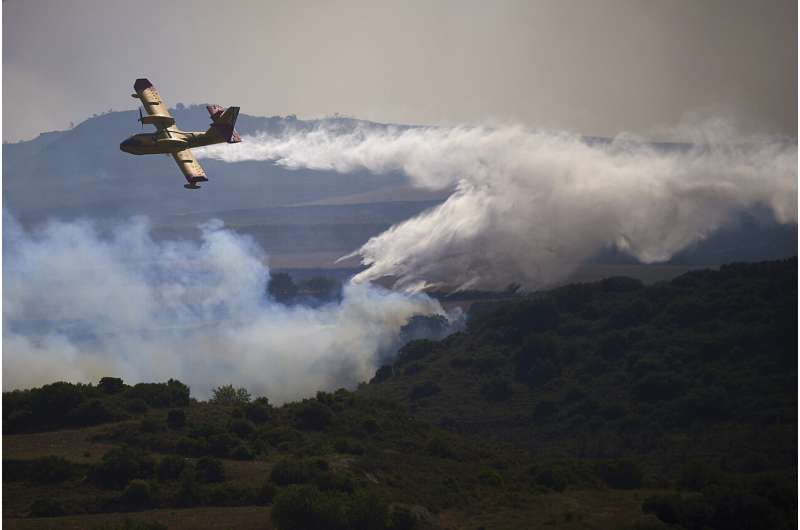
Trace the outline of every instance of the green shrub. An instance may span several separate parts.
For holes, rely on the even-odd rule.
[[[238,444],[232,451],[230,455],[232,459],[239,460],[252,460],[255,458],[255,454],[247,446],[243,444]]]
[[[150,485],[144,480],[134,479],[125,488],[120,498],[120,500],[125,507],[129,509],[141,509],[150,505],[154,499]]]
[[[643,478],[643,474],[640,467],[636,462],[629,460],[613,460],[615,461],[600,462],[595,467],[597,475],[611,487],[617,489],[635,489],[642,486]]]
[[[278,489],[275,486],[272,482],[265,482],[259,489],[257,495],[257,502],[262,505],[271,505]]]
[[[349,454],[358,455],[364,454],[365,450],[363,445],[355,441],[348,438],[337,438],[334,443],[334,449],[336,452]]]
[[[483,384],[481,388],[481,393],[486,400],[491,401],[506,401],[511,398],[513,391],[509,380],[502,378],[494,378]]]
[[[21,409],[13,410],[13,412],[5,412],[8,416],[4,417],[3,426],[3,430],[8,433],[19,432],[30,428],[34,423],[35,419],[31,410],[25,408]],[[7,394],[4,394],[3,400],[5,400]],[[11,410],[9,406],[7,410]]]
[[[384,365],[379,368],[370,382],[373,383],[379,383],[387,380],[391,378],[393,374],[394,370],[392,365]]]
[[[451,458],[454,454],[452,450],[445,440],[439,437],[435,437],[430,440],[426,446],[426,451],[429,455],[441,458]]]
[[[680,471],[679,480],[680,487],[690,491],[701,491],[706,487],[713,484],[719,484],[723,479],[722,473],[718,468],[703,461],[694,460],[684,464]]]
[[[137,399],[143,399],[149,406],[156,407],[180,407],[187,406],[190,401],[190,391],[189,387],[177,380],[170,379],[165,383],[139,383],[126,390],[124,394],[125,398],[130,400]]]
[[[228,384],[216,388],[212,390],[213,395],[209,402],[219,405],[228,406],[243,405],[249,403],[251,399],[249,392],[244,388],[234,388],[233,385]]]
[[[294,413],[296,425],[301,429],[310,430],[323,430],[333,423],[334,416],[332,411],[328,406],[323,404],[316,400],[304,400],[297,408]]]
[[[240,418],[232,420],[229,426],[228,430],[233,433],[240,438],[244,439],[249,438],[253,434],[255,429],[253,425],[250,421]]]
[[[561,468],[557,466],[549,466],[536,470],[533,474],[532,482],[535,485],[559,492],[564,491],[569,484],[569,478],[567,473]]]
[[[352,478],[343,474],[330,471],[323,471],[318,473],[314,479],[314,484],[322,491],[338,491],[346,493],[353,493],[355,490],[355,483]]]
[[[61,457],[55,456],[47,456],[32,460],[8,459],[3,460],[3,482],[28,481],[39,484],[58,484],[78,476],[84,466],[72,463]]]
[[[322,472],[328,469],[327,463],[321,460],[311,461],[307,460],[286,459],[276,462],[271,471],[270,480],[275,484],[281,486],[306,483],[313,481],[316,476]]]
[[[141,432],[150,434],[157,433],[163,430],[163,425],[158,419],[150,417],[144,417],[140,422],[140,428]]]
[[[621,530],[675,530],[675,527],[666,524],[657,519],[647,519],[649,520],[644,520],[622,527]]]
[[[473,365],[474,365],[477,371],[484,375],[495,373],[505,366],[508,360],[506,356],[499,350],[485,348],[480,350],[474,357]]]
[[[255,504],[257,498],[256,493],[251,488],[230,484],[217,484],[207,488],[204,494],[204,502],[211,505],[224,506],[243,506]]]
[[[621,276],[616,277],[610,277],[602,280],[601,283],[602,289],[607,292],[613,292],[618,293],[638,291],[644,288],[643,282],[639,279]]]
[[[123,391],[125,388],[122,378],[108,377],[104,377],[100,379],[97,388],[107,394],[116,394]]]
[[[30,467],[30,481],[42,484],[54,484],[63,482],[76,476],[78,471],[78,466],[61,457],[55,456],[47,456],[32,461]]]
[[[323,494],[315,486],[307,485],[291,485],[279,492],[276,496],[274,501],[271,515],[273,524],[280,530],[339,529],[345,530],[347,524],[345,507],[345,498],[343,494],[333,493]]]
[[[533,419],[541,422],[546,421],[555,416],[558,411],[558,407],[555,401],[544,399],[537,403],[536,407],[534,408]]]
[[[418,519],[408,508],[401,506],[394,506],[391,511],[389,517],[389,523],[388,527],[392,530],[414,530],[418,525]]]
[[[654,402],[670,400],[681,394],[685,386],[685,381],[679,377],[673,374],[663,373],[651,373],[644,376],[633,388],[633,393],[635,398],[640,401],[647,402]]]
[[[156,473],[159,480],[163,481],[174,480],[180,477],[187,465],[186,459],[180,456],[172,455],[168,455],[161,459],[157,467]]]
[[[679,524],[691,519],[696,523],[702,524],[710,518],[712,508],[704,502],[700,495],[684,496],[677,494],[651,496],[645,499],[642,505],[642,512],[652,514],[665,523],[672,525]]]
[[[261,397],[256,399],[252,402],[245,405],[244,410],[245,416],[251,421],[257,423],[263,423],[269,420],[271,416],[272,408],[267,398],[265,397]]]
[[[132,413],[143,413],[147,411],[148,407],[147,403],[141,398],[130,399],[131,400],[126,401],[124,406],[126,410]]]
[[[503,478],[501,474],[497,471],[493,469],[486,469],[479,474],[478,479],[479,483],[484,486],[493,487],[500,487],[503,483]]]
[[[175,497],[175,504],[182,507],[190,507],[203,503],[203,494],[199,484],[198,475],[195,470],[194,466],[187,465],[181,474],[180,479],[180,485]]]
[[[70,425],[85,426],[96,425],[112,421],[118,418],[118,414],[116,413],[102,400],[94,398],[81,403],[67,414],[66,420]]]
[[[181,437],[176,444],[176,452],[184,456],[197,457],[203,456],[209,453],[209,449],[208,442],[204,439],[198,439],[187,437]]]
[[[301,445],[304,437],[303,433],[290,427],[280,426],[276,426],[260,430],[259,436],[264,437],[271,445],[276,447],[285,442],[294,445]]]
[[[378,496],[373,493],[365,491],[357,491],[350,499],[346,508],[347,528],[363,530],[382,530],[387,527],[388,515],[388,507]]]
[[[112,449],[103,456],[102,461],[94,465],[90,469],[88,479],[100,487],[123,488],[131,479],[146,479],[153,475],[155,468],[155,462],[141,451],[126,447]]]
[[[214,483],[224,481],[225,476],[223,462],[217,459],[210,457],[202,457],[195,463],[195,470],[197,477],[201,482]]]
[[[64,382],[57,382],[32,390],[30,403],[31,407],[32,419],[39,426],[57,425],[62,424],[68,413],[84,401],[84,395],[79,386]]]
[[[287,487],[276,496],[272,511],[272,523],[280,530],[332,529],[337,530],[383,530],[387,528],[388,510],[386,504],[373,494],[362,492],[349,495],[334,491],[322,492],[314,486],[306,485],[293,485]]]
[[[438,346],[438,343],[425,339],[421,339],[419,340],[413,340],[407,343],[398,351],[397,355],[396,364],[400,365],[410,363],[425,358],[435,351]]]
[[[92,527],[92,530],[169,530],[167,526],[156,521],[151,521],[132,519],[126,519],[121,525],[115,524],[108,524],[97,527]]]
[[[371,435],[375,434],[380,431],[380,425],[374,417],[366,417],[361,423],[362,428],[366,433]]]
[[[51,497],[36,499],[31,505],[30,510],[30,517],[56,517],[66,515],[66,511],[63,505],[57,500]]]
[[[425,382],[414,385],[409,392],[408,396],[411,400],[415,400],[435,395],[441,392],[441,387],[436,382],[430,381]]]
[[[627,352],[630,347],[630,342],[625,334],[617,331],[612,331],[604,336],[599,342],[597,353],[599,356],[606,360],[613,360],[621,358]]]
[[[239,443],[234,437],[227,433],[220,433],[208,437],[208,448],[211,454],[217,457],[223,458],[228,456],[230,453]]]
[[[170,429],[176,430],[180,429],[184,427],[186,423],[186,414],[184,410],[178,409],[173,409],[168,412],[167,417],[167,424]]]

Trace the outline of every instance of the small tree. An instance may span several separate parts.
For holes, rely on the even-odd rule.
[[[125,387],[123,380],[121,378],[109,377],[104,377],[100,379],[97,387],[105,393],[110,394],[115,394],[121,392]]]
[[[334,415],[330,408],[316,400],[305,400],[299,405],[295,411],[295,421],[298,427],[302,429],[319,430],[323,430],[333,423]]]
[[[197,462],[195,466],[197,477],[201,482],[206,482],[210,483],[217,482],[223,482],[225,477],[224,469],[222,461],[211,457],[202,457]]]
[[[143,508],[152,503],[153,497],[152,491],[150,485],[146,481],[137,479],[131,481],[125,488],[120,498],[124,506],[134,509],[138,509]]]
[[[210,401],[216,404],[229,406],[238,405],[243,405],[249,403],[251,399],[249,392],[244,388],[234,388],[233,385],[228,384],[216,388],[212,391],[213,395]]]
[[[179,478],[184,470],[187,466],[187,462],[185,458],[175,455],[166,455],[159,463],[157,467],[157,477],[162,481],[173,480]]]
[[[506,401],[512,396],[513,392],[510,382],[503,378],[494,378],[483,384],[481,388],[481,392],[485,399],[492,401]]]
[[[168,412],[167,417],[167,423],[170,428],[174,430],[182,428],[186,422],[186,415],[184,411],[180,409],[173,409]]]
[[[31,517],[58,517],[66,514],[66,511],[61,503],[55,499],[47,497],[49,498],[41,498],[34,501],[30,508]]]

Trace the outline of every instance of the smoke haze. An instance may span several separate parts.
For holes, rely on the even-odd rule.
[[[227,161],[268,160],[285,167],[351,171],[363,168],[375,173],[403,171],[418,188],[456,190],[444,203],[373,237],[355,252],[369,268],[354,278],[357,283],[391,275],[396,281],[396,287],[411,291],[438,286],[497,289],[517,282],[528,288],[547,286],[565,278],[576,266],[604,249],[615,248],[646,263],[663,261],[714,232],[743,211],[766,206],[780,223],[797,223],[797,144],[793,141],[764,138],[740,138],[726,122],[714,121],[679,131],[690,144],[650,144],[625,134],[608,141],[549,131],[533,131],[520,126],[488,127],[414,128],[361,125],[353,129],[324,124],[314,130],[296,131],[278,137],[262,134],[244,138],[241,144],[208,147],[197,151],[199,156]]]
[[[279,403],[343,386],[350,387],[372,376],[383,355],[396,347],[401,328],[413,314],[443,314],[439,303],[425,296],[410,296],[365,285],[345,285],[342,302],[313,309],[300,306],[286,307],[264,297],[269,275],[263,251],[251,240],[224,228],[219,221],[201,225],[201,242],[177,241],[157,242],[152,239],[147,218],[135,218],[105,232],[89,221],[64,222],[52,221],[36,231],[27,231],[9,216],[5,217],[5,258],[3,270],[4,390],[34,386],[58,380],[93,382],[106,375],[122,376],[129,383],[177,378],[190,385],[194,396],[207,397],[213,387],[231,382]]]

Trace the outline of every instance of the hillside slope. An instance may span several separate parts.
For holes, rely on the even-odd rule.
[[[343,389],[279,407],[231,386],[218,388],[212,402],[195,401],[181,382],[128,385],[110,376],[93,385],[61,383],[3,394],[3,522],[8,528],[162,528],[201,524],[209,528],[226,517],[238,528],[404,529],[419,528],[526,528],[549,526],[572,529],[789,529],[797,526],[797,259],[774,262],[728,265],[717,271],[699,271],[647,287],[632,279],[619,277],[473,306],[466,330],[440,341],[413,341],[403,347],[395,364],[380,369],[373,380],[352,392]]]
[[[642,460],[654,476],[674,477],[680,463],[698,457],[735,472],[795,469],[796,465],[797,369],[797,259],[783,261],[723,266],[719,271],[698,271],[647,287],[630,278],[611,278],[592,284],[575,284],[511,301],[473,305],[467,330],[439,342],[419,341],[406,344],[394,365],[381,368],[371,383],[359,390],[364,394],[405,403],[416,417],[480,440],[494,441],[544,454],[586,458],[634,457]]]
[[[373,175],[362,171],[343,174],[331,171],[289,170],[267,162],[228,163],[212,160],[202,161],[210,180],[205,190],[193,193],[186,193],[181,175],[171,158],[163,156],[134,156],[119,151],[119,143],[130,135],[141,132],[136,111],[117,111],[94,116],[69,130],[45,133],[30,141],[3,145],[3,206],[22,218],[36,218],[46,214],[66,216],[99,216],[187,212],[266,207],[314,201],[405,184],[408,180],[400,174]],[[346,128],[369,123],[346,118],[304,121],[289,117],[255,117],[244,114],[239,115],[237,130],[244,135],[260,133],[280,134],[287,129],[313,128],[322,121]],[[205,106],[195,105],[170,110],[183,130],[206,130],[210,123]]]

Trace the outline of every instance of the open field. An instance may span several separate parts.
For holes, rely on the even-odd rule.
[[[94,436],[105,430],[108,426],[100,426],[81,429],[69,429],[26,434],[19,434],[3,435],[3,459],[33,459],[48,456],[58,456],[77,463],[96,463],[106,451],[111,449],[113,445],[91,441]]]
[[[248,506],[246,507],[212,507],[185,509],[166,509],[124,513],[109,513],[36,519],[16,518],[3,518],[3,528],[10,530],[100,530],[120,527],[127,518],[133,521],[153,521],[166,525],[169,529],[204,530],[227,530],[231,529],[252,530],[270,530],[274,528],[270,521],[270,507]]]

